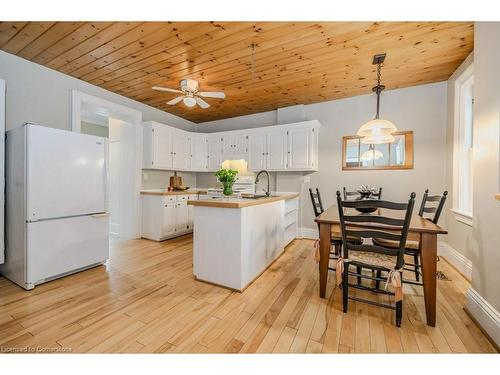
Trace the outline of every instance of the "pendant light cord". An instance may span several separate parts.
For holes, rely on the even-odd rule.
[[[379,62],[377,65],[377,86],[375,87],[377,96],[376,116],[377,117],[374,118],[379,119],[380,99],[380,94],[383,89],[381,85],[381,65]]]

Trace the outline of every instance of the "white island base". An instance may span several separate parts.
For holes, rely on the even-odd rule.
[[[282,254],[286,245],[295,238],[297,229],[297,217],[298,199],[295,194],[278,200],[271,198],[245,205],[245,201],[241,199],[242,207],[235,207],[220,201],[213,202],[200,200],[194,203],[194,231],[193,272],[196,279],[222,286],[241,292]]]

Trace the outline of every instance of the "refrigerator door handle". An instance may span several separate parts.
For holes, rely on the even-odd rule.
[[[92,214],[91,217],[93,218],[97,218],[106,217],[110,216],[110,213],[106,212],[107,213]]]

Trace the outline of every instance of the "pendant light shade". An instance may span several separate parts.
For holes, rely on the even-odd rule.
[[[358,130],[357,135],[361,137],[361,143],[366,144],[372,144],[391,143],[396,139],[390,134],[398,130],[392,122],[382,119],[375,119],[367,122]]]
[[[361,137],[361,143],[366,144],[373,144],[392,143],[395,139],[392,133],[397,131],[396,127],[392,122],[379,117],[380,101],[380,94],[385,89],[385,85],[381,85],[381,65],[385,59],[386,54],[382,54],[378,55],[375,55],[373,59],[373,64],[377,66],[377,85],[372,90],[377,94],[377,103],[375,119],[369,121],[362,125],[356,134]]]

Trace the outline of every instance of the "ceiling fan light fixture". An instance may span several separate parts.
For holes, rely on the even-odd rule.
[[[187,96],[183,98],[183,103],[188,107],[194,107],[196,104],[197,103],[195,98],[191,96]]]

